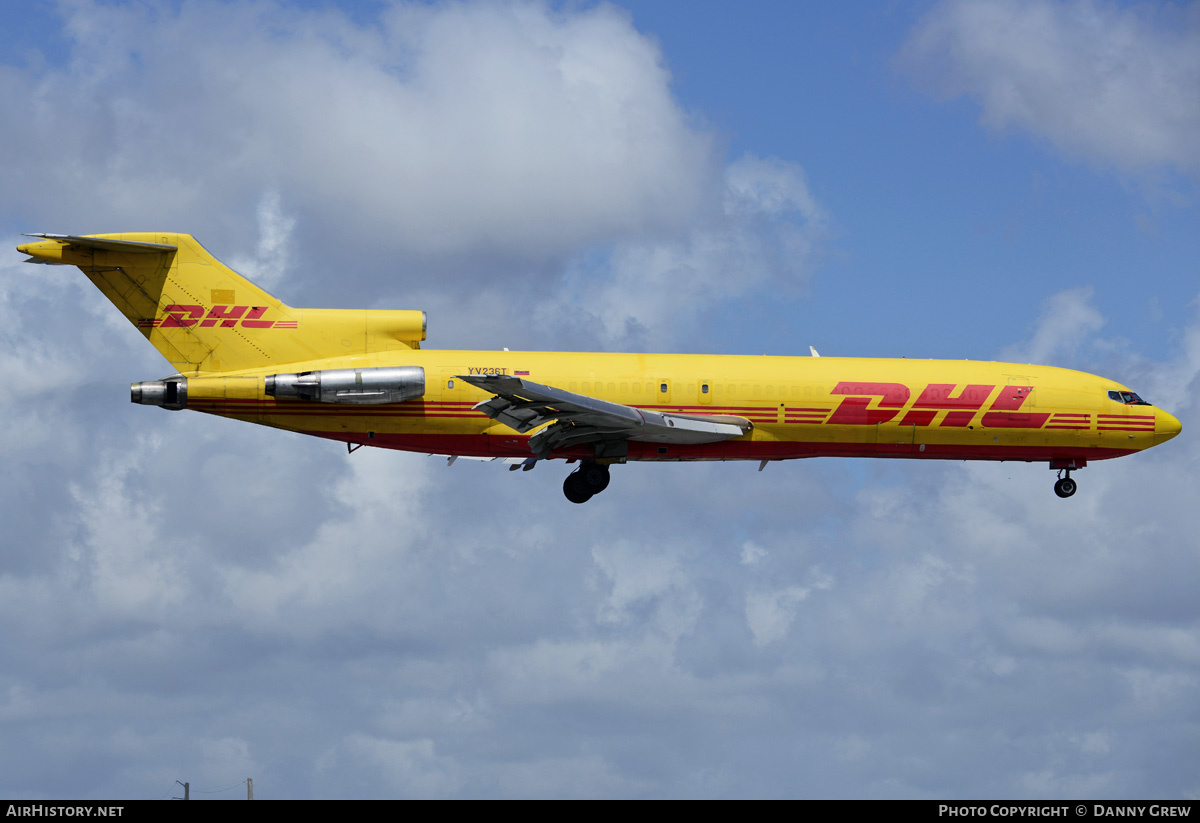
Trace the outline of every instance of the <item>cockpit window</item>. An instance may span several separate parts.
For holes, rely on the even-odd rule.
[[[1124,391],[1108,390],[1108,398],[1127,405],[1144,405],[1149,406],[1150,404],[1142,399],[1135,392]]]

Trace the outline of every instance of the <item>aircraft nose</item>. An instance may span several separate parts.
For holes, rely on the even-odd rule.
[[[1179,434],[1182,428],[1180,421],[1172,415],[1160,409],[1155,409],[1155,432],[1154,439],[1155,445],[1165,442]]]

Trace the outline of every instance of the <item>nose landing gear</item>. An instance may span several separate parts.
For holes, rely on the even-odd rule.
[[[565,479],[563,486],[564,493],[568,500],[574,503],[583,503],[588,501],[592,496],[601,492],[607,487],[610,481],[609,465],[588,461],[583,463]]]
[[[1077,483],[1071,477],[1071,471],[1087,467],[1087,460],[1078,458],[1055,458],[1050,460],[1049,469],[1058,471],[1058,479],[1054,486],[1055,494],[1061,498],[1067,498],[1073,496],[1077,490]]]
[[[1065,469],[1059,471],[1059,477],[1054,486],[1054,490],[1057,496],[1061,498],[1067,498],[1072,496],[1077,490],[1077,483],[1070,478],[1070,469]],[[1062,476],[1064,471],[1067,476]]]

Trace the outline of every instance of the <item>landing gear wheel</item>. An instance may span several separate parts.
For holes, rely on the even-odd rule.
[[[565,479],[563,486],[564,493],[568,500],[574,503],[584,503],[594,495],[603,491],[608,487],[610,480],[609,465],[589,461],[583,463]]]
[[[1077,490],[1077,483],[1069,477],[1065,477],[1057,480],[1054,487],[1056,495],[1062,498],[1067,498],[1072,496]]]
[[[609,466],[592,462],[584,462],[576,472],[580,479],[581,486],[591,494],[597,494],[603,491],[608,487],[610,480]]]
[[[568,475],[564,481],[563,488],[564,494],[570,502],[578,504],[585,503],[592,497],[593,493],[588,491],[581,480],[579,472],[577,471]]]

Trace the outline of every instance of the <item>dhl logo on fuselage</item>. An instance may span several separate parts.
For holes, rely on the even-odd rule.
[[[825,423],[836,425],[875,425],[892,421],[909,403],[911,392],[907,385],[896,383],[863,383],[845,381],[837,383],[831,394],[846,395]],[[899,425],[930,426],[940,413],[945,412],[939,427],[968,427],[995,389],[995,384],[968,384],[955,394],[956,384],[928,384],[899,421]],[[983,415],[981,425],[994,428],[1041,428],[1052,414],[1020,411],[1033,391],[1031,386],[1005,385]],[[869,407],[875,398],[879,398],[874,408]]]
[[[160,318],[143,318],[138,321],[139,327],[170,328],[193,327],[193,326],[231,328],[239,325],[243,328],[255,329],[284,328],[297,329],[297,321],[262,320],[269,307],[226,305],[215,305],[206,312],[203,306],[195,304],[171,304],[163,307],[162,311],[165,316]]]
[[[791,424],[867,426],[893,422],[902,426],[970,428],[981,411],[980,425],[985,428],[1091,430],[1092,413],[1063,411],[1032,412],[1024,408],[1032,396],[1032,386],[1001,384],[997,393],[997,384],[969,384],[959,389],[958,384],[932,383],[925,386],[912,404],[912,390],[906,384],[842,381],[829,393],[844,396],[836,407],[792,407],[783,409],[783,422]],[[474,417],[473,402],[412,401],[376,407],[321,406],[289,400],[282,403],[273,398],[266,401],[216,400],[210,408],[196,409],[228,414],[245,413],[251,404],[270,414],[338,416],[429,417]],[[1151,414],[1096,414],[1097,429],[1101,431],[1155,432],[1155,417]],[[777,421],[775,410],[760,407],[654,406],[667,412],[724,412],[741,415],[761,424]],[[213,314],[181,318],[191,324],[230,319]],[[471,367],[471,373],[502,373],[503,368]]]

